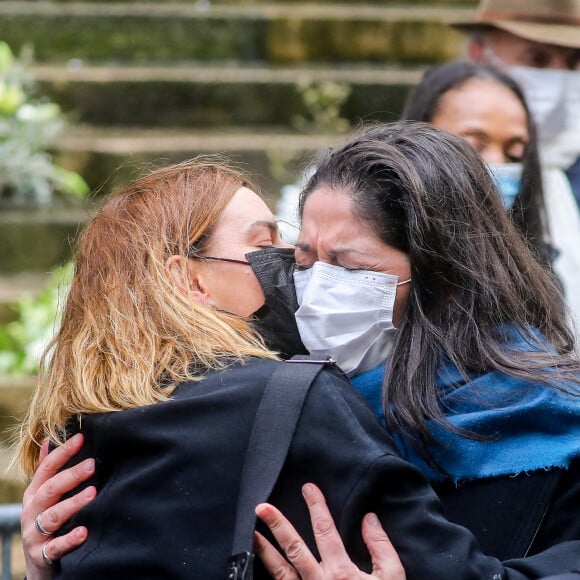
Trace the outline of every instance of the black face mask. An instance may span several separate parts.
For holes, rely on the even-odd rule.
[[[253,314],[254,320],[253,325],[264,339],[266,344],[269,348],[278,352],[284,358],[289,358],[298,354],[308,354],[307,350],[302,343],[294,315],[298,307],[293,278],[293,274],[295,263],[293,248],[284,248],[272,247],[246,254],[247,259],[251,266],[262,288],[265,296],[265,304]]]

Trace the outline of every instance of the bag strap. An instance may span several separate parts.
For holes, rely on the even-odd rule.
[[[260,402],[250,437],[243,468],[237,506],[232,553],[229,566],[228,580],[251,580],[253,576],[253,538],[256,522],[255,509],[256,505],[267,500],[275,485],[286,458],[305,399],[314,380],[325,365],[334,364],[332,360],[313,360],[303,356],[296,356],[278,367],[271,377],[265,389]]]

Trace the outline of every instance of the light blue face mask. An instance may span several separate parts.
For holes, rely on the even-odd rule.
[[[521,187],[521,180],[523,169],[522,163],[505,163],[501,164],[491,163],[488,166],[493,177],[501,197],[505,209],[508,210],[512,208],[515,198],[519,194]]]

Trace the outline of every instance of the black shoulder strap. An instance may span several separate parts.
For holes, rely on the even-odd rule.
[[[280,366],[272,375],[264,391],[256,416],[250,437],[242,473],[237,509],[233,543],[228,576],[228,580],[251,580],[253,573],[253,535],[256,523],[255,509],[256,505],[267,500],[273,489],[286,458],[301,411],[305,399],[314,380],[325,364],[332,364],[333,361],[311,360],[303,356],[297,356]]]

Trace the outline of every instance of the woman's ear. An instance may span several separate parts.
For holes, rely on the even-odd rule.
[[[200,274],[200,269],[193,260],[190,260],[184,256],[172,255],[166,261],[165,265],[170,281],[176,290],[185,296],[199,303],[207,305],[211,305],[211,301],[204,284],[202,282]]]

